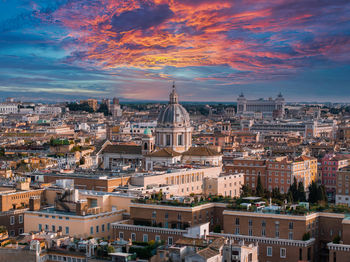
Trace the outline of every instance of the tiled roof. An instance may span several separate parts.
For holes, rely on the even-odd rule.
[[[147,156],[152,157],[174,157],[179,156],[182,154],[175,151],[170,148],[164,148],[160,150],[158,150],[149,154],[147,154]]]
[[[103,149],[103,153],[110,153],[129,154],[137,154],[141,155],[142,154],[142,150],[141,146],[135,145],[108,145]]]
[[[214,150],[208,147],[191,147],[188,151],[184,152],[183,155],[194,156],[220,156],[221,154]]]
[[[208,248],[204,248],[206,249],[203,249],[197,252],[197,254],[206,259],[208,259],[212,257],[216,256],[220,253],[219,252],[212,250],[214,249]]]

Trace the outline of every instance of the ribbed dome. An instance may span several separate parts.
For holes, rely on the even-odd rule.
[[[158,126],[167,127],[180,127],[178,126],[189,127],[190,125],[190,118],[188,113],[184,107],[178,103],[178,96],[175,90],[175,86],[173,84],[173,89],[170,95],[169,103],[165,109],[159,114],[158,121]]]
[[[184,107],[179,104],[169,104],[160,114],[158,118],[158,126],[186,126],[184,127],[190,126],[190,118],[188,113]]]

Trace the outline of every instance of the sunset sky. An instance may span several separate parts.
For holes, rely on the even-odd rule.
[[[81,97],[116,97],[133,100],[166,100],[173,80],[175,79],[181,101],[235,101],[239,93],[243,92],[247,98],[274,97],[281,91],[288,101],[350,101],[350,0],[173,0],[169,1],[157,0],[148,1],[126,0],[0,0],[0,84],[1,96],[14,95],[22,98],[73,99]]]

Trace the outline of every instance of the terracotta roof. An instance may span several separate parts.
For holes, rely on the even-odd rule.
[[[135,145],[108,145],[103,149],[103,153],[110,153],[129,154],[137,154],[141,155],[142,154],[142,150],[141,146]]]
[[[184,152],[183,155],[196,156],[218,156],[222,155],[218,152],[208,147],[191,147],[188,151]]]
[[[202,248],[207,246],[207,242],[203,239],[197,239],[182,237],[184,238],[181,238],[176,241],[176,245],[194,246],[200,247],[202,247]]]
[[[219,254],[219,252],[212,250],[214,249],[208,248],[204,248],[206,249],[203,249],[197,252],[197,254],[206,259],[208,259],[215,256]]]
[[[147,156],[152,157],[174,157],[179,156],[182,154],[175,151],[170,148],[164,148],[160,150],[158,150],[149,154],[147,154]]]
[[[221,237],[220,238],[216,238],[210,245],[209,243],[209,247],[213,249],[218,251],[223,247],[225,243],[225,239]]]
[[[297,162],[301,161],[314,160],[314,158],[303,155],[301,156],[300,156],[297,158],[293,160]]]

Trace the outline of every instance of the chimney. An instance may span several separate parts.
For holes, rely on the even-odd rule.
[[[41,206],[41,200],[39,196],[31,196],[29,200],[29,210],[32,211],[36,211],[40,210]]]

